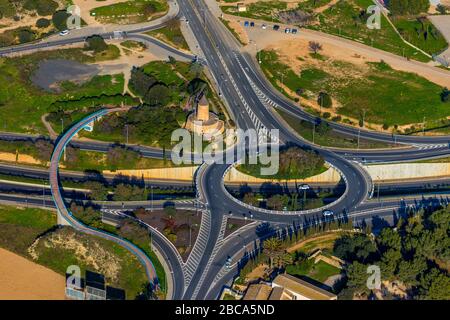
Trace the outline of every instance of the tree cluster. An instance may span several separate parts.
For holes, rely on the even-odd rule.
[[[389,0],[389,4],[388,6],[392,14],[397,15],[414,15],[422,13],[426,13],[429,10],[430,4],[429,0]]]
[[[450,207],[434,212],[421,212],[406,219],[400,219],[396,229],[384,228],[374,240],[364,235],[352,236],[344,236],[335,243],[334,254],[346,260],[349,264],[346,270],[348,280],[347,285],[348,289],[355,294],[371,294],[366,284],[368,278],[367,267],[372,264],[380,267],[382,281],[399,282],[407,287],[409,297],[417,299],[450,299],[450,277],[447,271],[450,265]]]

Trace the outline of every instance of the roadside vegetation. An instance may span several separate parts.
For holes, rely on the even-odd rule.
[[[325,163],[323,158],[315,152],[311,150],[305,150],[295,146],[290,146],[280,151],[279,156],[279,170],[275,175],[271,176],[262,175],[261,171],[264,166],[260,163],[256,164],[247,164],[249,163],[238,165],[236,169],[251,176],[262,178],[268,178],[276,180],[288,180],[303,179],[317,175],[327,170]]]
[[[345,236],[335,242],[334,253],[348,263],[346,270],[347,281],[345,290],[341,294],[341,298],[368,297],[376,293],[367,288],[367,266],[372,265],[378,265],[381,269],[382,284],[384,288],[396,287],[398,294],[389,292],[385,299],[400,298],[438,300],[448,300],[450,296],[450,280],[449,271],[450,261],[448,233],[450,229],[449,208],[445,208],[434,212],[423,210],[417,213],[398,220],[396,229],[388,228],[382,229],[381,233],[374,238],[361,235],[354,237]]]
[[[127,24],[139,23],[153,20],[164,15],[168,9],[168,3],[164,0],[132,0],[95,8],[89,13],[96,18],[99,22],[104,23]]]
[[[145,33],[165,42],[172,46],[176,47],[176,48],[184,50],[189,51],[189,47],[181,31],[180,24],[180,20],[176,19],[170,21],[162,28],[155,30],[147,32]]]
[[[95,206],[88,204],[84,204],[73,202],[70,204],[70,209],[74,216],[85,224],[118,236],[131,242],[144,251],[151,260],[155,268],[158,278],[160,287],[160,291],[155,293],[160,297],[163,297],[166,290],[166,276],[163,268],[156,255],[151,248],[151,238],[150,231],[144,226],[143,226],[136,221],[129,218],[123,219],[117,227],[106,224],[102,222],[102,213]]]
[[[383,130],[394,131],[402,130],[406,133],[412,133],[423,121],[424,117],[430,121],[439,121],[446,118],[448,114],[448,102],[441,98],[446,89],[412,73],[397,71],[384,62],[368,62],[363,66],[340,60],[333,60],[319,53],[312,53],[310,57],[298,57],[301,61],[302,68],[298,73],[282,60],[277,51],[260,51],[261,66],[266,76],[275,87],[291,99],[308,105],[325,118],[362,127],[367,123],[377,125]],[[317,59],[321,60],[329,63],[317,63]],[[322,100],[324,95],[328,97],[328,101]]]
[[[9,206],[0,206],[0,246],[49,268],[64,276],[69,265],[80,265],[83,274],[86,269],[100,273],[104,275],[108,284],[125,290],[128,299],[134,299],[142,294],[147,284],[147,280],[145,272],[138,260],[130,253],[112,242],[95,237],[79,233],[69,227],[56,228],[56,214],[52,211],[30,208],[20,208]],[[96,261],[94,263],[88,261]]]

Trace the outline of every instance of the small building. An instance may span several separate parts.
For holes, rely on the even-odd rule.
[[[243,3],[237,3],[237,11],[240,12],[246,12],[247,10],[247,6]]]
[[[287,296],[291,296],[293,300],[337,300],[337,296],[334,294],[310,283],[295,277],[288,274],[278,275],[272,282],[272,286],[274,289],[278,287],[283,289],[283,293]],[[281,298],[283,295],[278,294]]]
[[[186,129],[199,135],[203,135],[206,140],[211,140],[216,136],[223,134],[224,130],[224,122],[215,114],[209,111],[209,105],[208,101],[203,94],[199,101],[198,100],[196,111],[189,116],[186,123]]]
[[[243,300],[257,300],[261,301],[264,300],[268,300],[270,295],[272,291],[272,287],[268,284],[264,283],[260,283],[256,284],[250,284],[243,298]]]

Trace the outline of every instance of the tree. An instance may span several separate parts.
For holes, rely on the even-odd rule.
[[[102,37],[98,35],[92,35],[86,39],[87,47],[88,49],[93,51],[96,52],[102,52],[107,50],[108,48],[108,46],[103,38],[104,37]]]
[[[390,10],[393,15],[416,15],[416,14],[428,12],[430,5],[429,0],[390,0],[388,5]]]
[[[436,8],[439,13],[443,15],[447,14],[447,7],[441,4],[438,4]]]
[[[107,200],[108,196],[108,191],[105,185],[97,181],[89,181],[84,184],[85,188],[89,189],[91,193],[90,192],[90,197],[92,200],[103,201]]]
[[[54,27],[60,31],[66,30],[67,28],[67,19],[68,19],[70,15],[65,11],[67,10],[59,10],[61,11],[57,11],[53,14],[52,19],[53,25],[56,26]]]
[[[448,88],[444,88],[440,95],[441,99],[441,101],[445,103],[450,101],[450,90]]]
[[[108,165],[114,169],[115,169],[121,166],[131,166],[135,165],[137,161],[142,157],[139,152],[127,147],[117,145],[119,146],[114,146],[110,148],[107,153],[106,160]]]
[[[393,249],[389,249],[382,255],[381,260],[380,267],[383,278],[390,281],[395,280],[398,266],[402,258],[401,252]]]
[[[38,15],[43,16],[47,16],[52,14],[56,11],[58,7],[58,3],[52,0],[41,0],[37,1],[33,1],[36,3],[36,8]]]
[[[320,92],[318,96],[318,98],[317,102],[321,107],[326,108],[331,108],[332,106],[332,100],[329,94],[325,92]]]
[[[390,228],[384,228],[381,232],[379,236],[378,235],[377,240],[379,244],[382,248],[387,249],[391,248],[400,251],[402,247],[402,241],[401,237],[398,233],[398,232]]]
[[[399,262],[397,275],[400,281],[407,285],[411,286],[415,286],[419,283],[418,278],[423,272],[427,270],[427,263],[424,257],[417,257],[410,261],[403,260]]]
[[[148,104],[152,106],[165,106],[170,100],[170,91],[168,87],[166,85],[162,84],[155,84],[155,85],[151,87],[145,95],[144,97],[144,101]]]
[[[131,185],[120,183],[122,184],[119,184],[115,187],[113,199],[116,201],[129,201],[132,197],[132,193],[133,189]]]
[[[368,262],[372,259],[369,259],[371,255],[376,253],[377,249],[375,243],[372,242],[370,238],[363,234],[358,234],[353,236],[349,235],[345,235],[335,241],[333,251],[335,255],[346,261],[351,261]]]
[[[348,279],[347,286],[355,292],[359,294],[365,293],[366,294],[370,293],[370,289],[368,289],[367,284],[368,275],[367,270],[367,266],[359,262],[355,261],[347,267],[346,273]]]
[[[54,148],[52,143],[48,140],[42,139],[38,139],[35,143],[35,144],[37,151],[37,157],[42,161],[49,161]]]
[[[131,72],[130,83],[129,81],[130,86],[134,91],[137,94],[142,97],[146,95],[149,90],[157,81],[155,78],[150,75],[146,74],[142,68],[133,67],[133,68]]]
[[[45,18],[41,18],[36,21],[36,27],[39,28],[45,28],[49,27],[51,23],[50,20],[49,20]]]
[[[263,242],[263,249],[264,251],[270,259],[270,267],[273,268],[274,262],[274,260],[280,256],[283,252],[282,245],[282,243],[280,239],[276,237],[273,237],[268,239]]]
[[[36,36],[34,32],[28,29],[20,29],[18,32],[18,36],[20,44],[21,43],[25,43],[30,42],[34,40]]]
[[[277,210],[282,210],[288,203],[288,197],[284,195],[275,195],[267,199],[267,205],[270,209]]]
[[[309,50],[313,52],[315,54],[316,54],[320,51],[323,50],[322,45],[319,43],[314,41],[310,41],[309,44]]]
[[[246,193],[243,198],[243,202],[250,205],[254,206],[258,206],[259,201],[258,200],[256,196],[253,193],[249,192],[251,193]]]

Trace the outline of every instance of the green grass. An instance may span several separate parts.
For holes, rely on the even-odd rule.
[[[90,13],[91,15],[95,14],[96,19],[104,23],[116,23],[127,22],[136,23],[148,21],[156,18],[164,14],[168,9],[168,5],[166,1],[146,0],[135,0],[133,1],[128,1],[100,7],[93,9]],[[145,10],[149,6],[153,6],[152,10]]]
[[[326,91],[341,104],[338,110],[339,114],[361,120],[364,110],[366,110],[365,120],[371,123],[380,124],[385,124],[389,126],[422,123],[424,115],[429,121],[442,119],[449,115],[448,105],[440,100],[441,87],[416,74],[394,70],[384,62],[376,63],[368,63],[364,68],[342,61],[327,61],[327,70],[332,69],[332,73],[313,66],[306,65],[300,74],[296,74],[290,67],[279,61],[277,53],[273,51],[260,51],[260,57],[262,61],[261,66],[264,72],[273,85],[288,97],[293,98],[280,87],[281,80],[286,87],[295,92],[299,87],[305,91],[304,97],[310,96],[317,97],[320,91]]]
[[[179,21],[176,21],[162,28],[156,30],[150,31],[145,34],[147,34],[163,41],[179,49],[185,50],[189,50],[189,47],[181,31]]]
[[[307,28],[309,28],[336,35],[363,43],[367,45],[399,55],[404,56],[421,61],[429,61],[430,59],[418,51],[404,43],[383,15],[381,21],[381,29],[377,30],[367,28],[366,24],[367,18],[366,16],[359,18],[359,13],[374,3],[370,0],[340,0],[336,5],[326,10],[318,16],[320,23],[319,25],[312,25]]]
[[[121,94],[123,90],[123,75],[113,75],[95,76],[88,81],[79,85],[66,81],[61,84],[61,92],[57,93],[47,92],[38,88],[31,82],[30,78],[36,70],[41,60],[48,59],[64,59],[75,60],[83,63],[96,61],[95,57],[88,56],[82,49],[64,49],[52,51],[39,52],[24,56],[15,58],[0,58],[0,130],[5,131],[38,134],[48,134],[40,118],[43,114],[53,111],[51,106],[55,101],[74,100],[91,96],[110,95]]]
[[[405,40],[418,47],[431,55],[434,54],[438,54],[445,50],[448,46],[447,42],[443,36],[428,19],[424,18],[422,22],[415,18],[398,17],[391,20]],[[426,32],[427,36],[424,36]]]
[[[47,210],[38,209],[34,208],[21,208],[9,206],[0,206],[0,223],[16,224],[21,225],[27,227],[34,228],[42,230],[46,230],[50,228],[56,224],[56,216],[54,212]]]
[[[340,273],[340,269],[333,266],[322,261],[320,261],[316,264],[314,264],[314,260],[312,259],[300,263],[299,265],[290,265],[286,266],[286,272],[291,275],[306,276],[322,283],[329,277]]]

